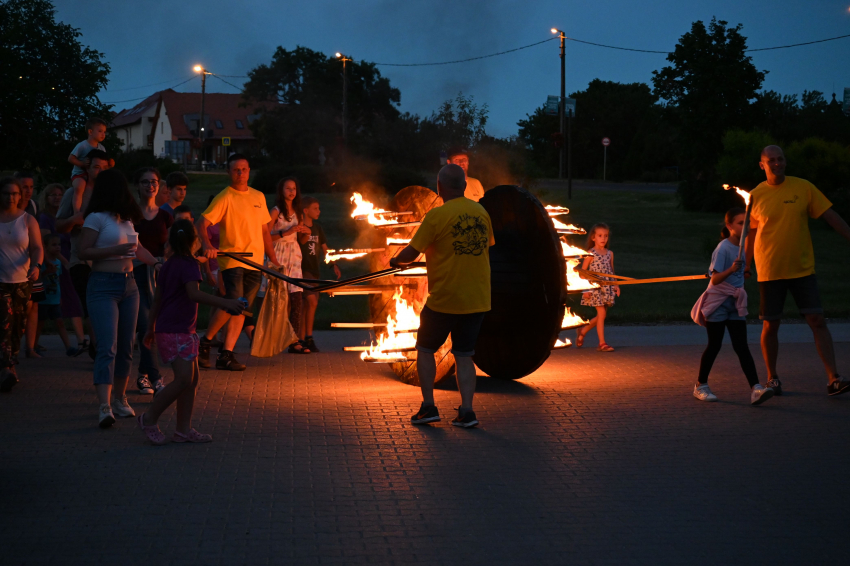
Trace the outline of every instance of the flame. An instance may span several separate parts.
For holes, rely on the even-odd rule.
[[[410,244],[411,238],[401,238],[387,237],[386,241],[388,245],[406,245]]]
[[[570,308],[566,308],[564,317],[562,323],[562,329],[575,327],[587,324],[587,321],[583,319],[579,316],[572,313]]]
[[[325,260],[325,263],[329,263],[340,260],[351,259],[355,259],[367,255],[366,252],[358,252],[349,248],[348,250],[328,250]]]
[[[568,231],[575,234],[585,234],[586,232],[585,230],[574,225],[569,225],[565,224],[554,218],[552,218],[552,221],[556,230],[562,231]]]
[[[561,215],[569,214],[569,209],[565,207],[553,205],[546,205],[545,208],[550,217]]]
[[[375,208],[374,204],[364,199],[360,193],[354,192],[350,200],[355,204],[355,208],[351,215],[352,218],[361,217],[365,217],[369,224],[379,226],[393,224],[398,224],[398,220],[394,218],[385,219],[375,216],[384,213],[390,213],[390,211]]]
[[[398,273],[398,275],[402,276],[413,275],[420,275],[427,274],[426,268],[422,267],[417,267],[405,270]]]
[[[566,270],[567,278],[567,285],[569,290],[576,291],[588,291],[600,288],[598,283],[593,283],[580,277],[578,273],[574,270],[579,267],[580,259],[568,259],[566,262],[567,266]]]
[[[555,345],[554,343],[553,349],[559,349],[568,347],[572,345],[572,343],[569,339],[565,339],[562,341],[561,339],[557,339]]]
[[[746,206],[748,206],[750,202],[750,193],[740,188],[726,184],[724,184],[723,187],[726,190],[734,189],[744,200]]]
[[[565,258],[586,257],[592,255],[585,250],[569,244],[561,240],[561,245],[563,254]]]
[[[402,298],[402,287],[399,287],[393,297],[395,302],[395,315],[387,315],[386,335],[379,337],[377,343],[370,344],[370,349],[360,354],[361,359],[373,361],[377,360],[396,361],[400,358],[399,353],[385,351],[385,350],[415,347],[416,341],[415,333],[407,332],[397,332],[397,330],[407,330],[419,327],[419,316],[414,310],[412,305]]]

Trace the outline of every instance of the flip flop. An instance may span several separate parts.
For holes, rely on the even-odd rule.
[[[576,345],[577,349],[582,347],[584,342],[585,334],[580,330],[578,331],[577,332]]]
[[[615,351],[615,349],[606,343],[603,343],[598,346],[597,350],[601,352],[611,352]]]

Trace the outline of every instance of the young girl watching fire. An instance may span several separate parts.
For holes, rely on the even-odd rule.
[[[599,341],[598,352],[613,352],[614,348],[606,343],[604,333],[604,325],[608,309],[615,303],[615,296],[620,296],[620,287],[616,285],[602,285],[597,289],[583,293],[581,304],[587,306],[594,306],[597,310],[597,316],[590,320],[588,325],[578,331],[577,336],[576,347],[582,347],[586,334],[595,327],[598,333]],[[608,247],[610,232],[608,225],[601,223],[596,223],[589,232],[586,247],[592,255],[583,260],[582,269],[597,273],[614,274],[613,253]],[[609,277],[602,280],[611,280]]]

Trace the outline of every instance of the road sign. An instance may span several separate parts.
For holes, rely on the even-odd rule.
[[[557,116],[559,113],[559,96],[549,95],[546,102],[544,107],[546,115]]]
[[[844,92],[843,109],[846,114],[850,114],[850,88],[845,87]]]
[[[565,98],[565,116],[570,117],[576,117],[576,99],[572,98]]]
[[[602,145],[606,147],[610,145],[611,142],[609,138],[608,137],[604,137],[602,140]]]
[[[229,137],[222,137],[222,146],[230,146],[231,144],[231,138]]]

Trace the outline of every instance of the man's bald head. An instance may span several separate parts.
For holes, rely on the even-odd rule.
[[[777,145],[769,145],[764,148],[761,153],[761,159],[769,158],[781,155],[784,156],[784,153],[781,147]]]
[[[466,174],[460,166],[453,164],[447,164],[439,171],[438,178],[438,189],[441,196],[445,193],[444,200],[447,198],[454,198],[458,196],[462,196],[466,187]]]
[[[765,172],[768,184],[773,185],[782,184],[785,180],[786,160],[782,148],[776,145],[770,145],[765,147],[762,151],[759,163],[759,167]]]

